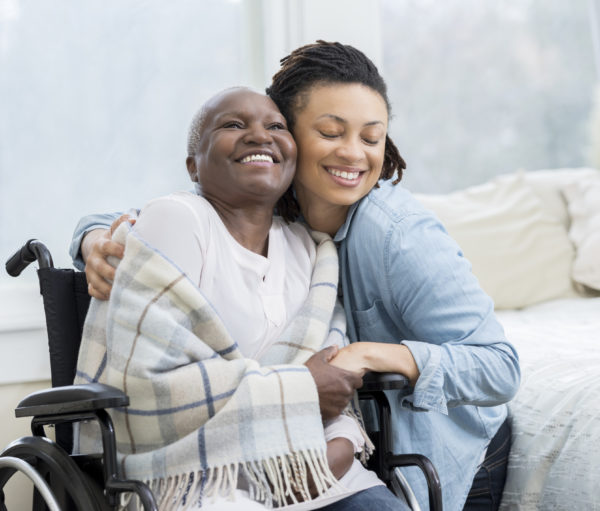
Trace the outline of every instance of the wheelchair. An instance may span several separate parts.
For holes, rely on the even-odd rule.
[[[128,406],[130,400],[121,390],[99,383],[73,385],[82,330],[90,299],[85,273],[72,270],[55,268],[50,253],[44,244],[35,239],[27,241],[6,263],[6,271],[15,278],[32,262],[37,261],[40,290],[43,300],[48,335],[52,388],[33,393],[23,399],[15,410],[16,417],[30,417],[32,435],[18,439],[9,444],[0,455],[0,511],[6,511],[3,489],[8,480],[19,471],[33,482],[33,511],[106,511],[118,509],[121,496],[127,493],[136,494],[144,511],[158,511],[158,505],[148,486],[139,481],[121,479],[118,472],[115,432],[108,409]],[[389,450],[391,434],[390,407],[383,390],[400,389],[408,390],[408,380],[400,375],[383,373],[369,373],[363,378],[364,384],[359,393],[359,400],[374,400],[378,411],[379,431],[371,434],[377,449],[368,464],[397,496],[402,494],[413,510],[421,509],[398,467],[415,465],[421,469],[428,485],[429,493],[429,510],[442,511],[441,485],[435,468],[426,456],[415,454],[394,455]],[[89,455],[73,454],[73,424],[83,421],[96,421],[100,427],[103,452]],[[55,426],[55,441],[48,438],[45,433],[44,426]]]

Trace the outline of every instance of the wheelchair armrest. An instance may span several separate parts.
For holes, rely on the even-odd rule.
[[[102,409],[129,406],[129,397],[119,389],[104,384],[96,383],[87,384],[66,386],[42,390],[31,394],[21,401],[15,411],[15,417],[27,417],[66,414],[95,411]]]
[[[405,389],[410,386],[409,381],[405,376],[397,373],[385,373],[367,372],[363,377],[363,386],[358,390],[359,394],[362,392],[373,392],[385,390],[394,390]]]

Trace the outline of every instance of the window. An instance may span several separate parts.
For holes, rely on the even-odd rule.
[[[297,46],[321,38],[355,44],[379,62],[379,3],[360,0],[239,0],[178,0],[172,3],[161,0],[87,0],[81,3],[68,0],[0,0],[0,254],[2,262],[28,238],[37,237],[49,246],[56,266],[70,266],[67,246],[78,218],[87,213],[120,210],[145,204],[148,199],[171,191],[191,188],[185,165],[187,129],[196,109],[213,93],[231,85],[250,85],[262,90],[278,67],[279,59]],[[42,307],[33,270],[18,279],[10,279],[2,269],[0,281],[0,383],[45,379],[49,377]]]
[[[185,165],[187,129],[195,111],[207,97],[225,86],[247,83],[248,70],[251,66],[245,53],[245,30],[244,1],[179,1],[176,6],[159,0],[126,2],[101,0],[80,2],[61,0],[32,2],[1,0],[0,5],[0,232],[0,245],[3,258],[29,238],[36,236],[48,245],[58,265],[70,265],[67,245],[76,222],[83,214],[140,207],[151,198],[174,190],[191,188]],[[2,270],[0,282],[9,279]]]
[[[482,2],[478,0],[448,0],[444,2],[429,0],[382,0],[383,58],[382,71],[388,82],[394,116],[390,132],[408,166],[404,181],[412,191],[445,192],[484,181],[497,174],[516,170],[582,166],[590,163],[590,121],[597,78],[593,51],[590,9],[592,3],[555,0],[506,0],[502,2]]]

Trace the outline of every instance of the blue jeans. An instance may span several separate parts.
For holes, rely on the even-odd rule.
[[[410,510],[405,502],[397,497],[385,486],[380,485],[366,489],[320,509],[324,511],[364,511],[368,510],[387,511],[401,511]]]
[[[486,453],[486,456],[479,470],[476,474],[471,488],[468,495],[463,511],[494,511],[498,509],[502,495],[507,472],[508,458],[511,442],[511,429],[508,420],[505,420],[491,441]]]

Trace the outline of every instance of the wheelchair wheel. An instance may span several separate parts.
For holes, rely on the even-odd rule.
[[[46,482],[32,466],[22,459],[8,456],[0,456],[0,479],[6,482],[10,479],[15,472],[23,473],[33,484],[36,490],[40,495],[49,511],[61,511],[58,503],[52,491],[49,487]],[[5,504],[5,498],[3,489],[0,489],[0,511],[7,511]]]
[[[421,511],[419,504],[408,482],[402,473],[399,468],[395,468],[393,474],[393,478],[390,483],[391,491],[397,496],[403,496],[412,511]]]
[[[70,511],[106,511],[110,510],[104,498],[102,488],[80,469],[70,456],[63,449],[47,438],[46,437],[24,437],[13,442],[3,451],[2,456],[17,458],[26,461],[47,483],[59,504],[61,510]],[[46,509],[45,503],[41,495],[35,490],[34,495],[34,510],[42,510]],[[4,486],[15,470],[6,469],[0,473],[0,490]]]

